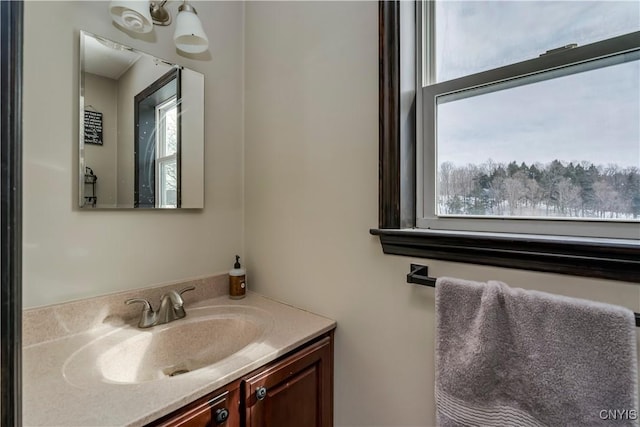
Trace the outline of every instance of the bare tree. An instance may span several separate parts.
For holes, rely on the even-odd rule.
[[[562,215],[566,215],[569,209],[569,216],[572,216],[570,209],[578,209],[581,203],[580,194],[580,188],[572,184],[570,180],[566,178],[561,178],[556,186],[557,201],[558,209]]]
[[[505,200],[504,195],[502,190],[504,178],[500,177],[495,177],[491,182],[489,186],[489,195],[492,201],[492,215],[503,215],[504,211],[503,203]]]
[[[524,184],[526,189],[526,198],[530,205],[532,209],[537,208],[542,199],[542,191],[540,186],[536,180],[534,179],[527,178]]]
[[[441,205],[445,207],[446,211],[445,213],[452,213],[448,211],[448,203],[451,197],[452,189],[452,174],[455,167],[453,163],[449,162],[444,162],[440,165],[439,172],[439,186],[438,186]]]
[[[525,187],[519,179],[510,177],[511,178],[505,178],[503,182],[502,188],[504,196],[508,204],[509,212],[510,215],[516,215],[516,210],[519,206],[519,202],[525,195]]]
[[[605,219],[608,212],[610,218],[618,217],[619,212],[624,212],[627,208],[625,201],[623,201],[618,192],[608,183],[603,181],[599,181],[594,184],[594,190],[595,196],[598,206],[599,216]]]

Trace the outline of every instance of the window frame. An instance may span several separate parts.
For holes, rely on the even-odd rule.
[[[369,230],[371,234],[379,236],[383,253],[555,273],[640,283],[640,240],[557,236],[529,234],[416,229],[416,203],[420,203],[420,189],[416,190],[416,158],[422,154],[416,140],[420,130],[420,123],[414,119],[420,116],[420,91],[416,89],[418,79],[414,77],[411,101],[407,101],[409,83],[402,69],[415,68],[416,61],[422,61],[419,52],[420,38],[416,37],[417,19],[424,13],[419,2],[379,1],[379,228]],[[407,132],[401,125],[411,121],[418,132]],[[413,55],[406,55],[408,45],[414,48]]]

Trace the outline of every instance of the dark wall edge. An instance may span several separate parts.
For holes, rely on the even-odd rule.
[[[0,353],[1,372],[0,376],[1,388],[1,426],[20,426],[22,417],[21,408],[21,354],[22,342],[21,337],[22,303],[21,293],[22,255],[22,64],[23,26],[23,2],[2,0],[0,4],[0,54],[1,58],[0,75],[0,171],[0,175],[1,243],[0,332],[1,336]]]

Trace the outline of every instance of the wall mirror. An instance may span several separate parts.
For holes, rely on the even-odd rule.
[[[204,186],[204,76],[199,73],[81,30],[80,34],[79,147],[79,206],[84,209],[103,208],[203,208]]]

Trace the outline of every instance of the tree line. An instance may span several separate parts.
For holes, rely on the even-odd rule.
[[[640,170],[636,167],[621,167],[617,165],[598,166],[586,161],[578,163],[555,160],[547,164],[535,163],[528,165],[524,162],[518,164],[514,161],[506,164],[488,160],[480,165],[472,164],[457,166],[450,162],[441,163],[438,173],[438,193],[439,211],[443,214],[517,216],[536,216],[635,219],[640,218]]]

